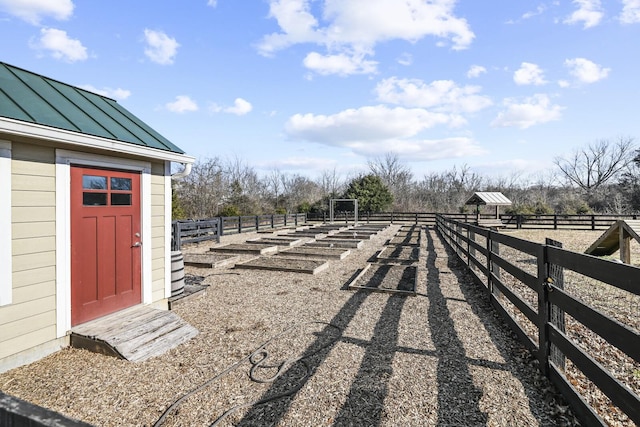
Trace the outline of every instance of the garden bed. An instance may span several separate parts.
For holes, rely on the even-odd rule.
[[[210,251],[222,253],[229,253],[263,255],[273,254],[278,252],[278,246],[271,244],[258,244],[236,243],[226,245],[210,248]]]
[[[386,292],[413,295],[415,296],[417,292],[417,266],[411,266],[381,265],[373,264],[368,264],[348,285],[349,289],[363,289],[382,292]]]
[[[420,251],[419,247],[409,246],[384,246],[376,256],[376,262],[388,263],[407,264],[418,262]]]
[[[262,244],[282,246],[290,247],[291,246],[295,246],[301,244],[304,240],[296,238],[278,237],[263,237],[258,239],[252,239],[246,240],[245,244]]]
[[[419,246],[420,244],[420,237],[418,233],[418,235],[412,234],[413,235],[401,236],[395,236],[389,240],[388,245],[398,245]]]
[[[337,248],[342,248],[359,249],[363,247],[365,243],[361,240],[331,239],[321,239],[317,240],[311,241],[304,244],[305,247],[314,247]]]
[[[315,275],[316,274],[327,269],[328,265],[327,261],[314,259],[303,259],[276,257],[261,256],[235,265],[235,269],[253,269],[286,272],[302,273]]]
[[[188,253],[184,254],[184,265],[203,268],[218,268],[232,265],[235,262],[241,258],[237,255],[229,255],[214,253],[211,252],[207,253]]]
[[[336,248],[308,247],[303,246],[280,251],[279,256],[286,257],[305,257],[325,259],[332,259],[341,260],[347,257],[350,253],[349,249]]]

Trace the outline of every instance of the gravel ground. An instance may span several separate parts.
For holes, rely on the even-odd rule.
[[[171,404],[186,396],[163,420],[165,426],[207,426],[219,420],[221,425],[338,426],[474,426],[550,426],[568,424],[547,382],[539,376],[534,361],[489,308],[486,299],[448,254],[434,229],[427,231],[420,258],[421,277],[416,297],[366,291],[349,291],[344,287],[398,229],[396,224],[368,241],[343,261],[330,261],[330,268],[317,275],[223,268],[209,269],[186,267],[187,275],[198,276],[208,288],[205,295],[177,305],[175,311],[200,331],[199,336],[159,357],[137,364],[76,349],[66,349],[27,366],[0,374],[0,390],[98,426],[153,425]],[[243,241],[260,235],[248,234],[224,237],[222,244]],[[185,252],[206,252],[208,244],[185,248]]]

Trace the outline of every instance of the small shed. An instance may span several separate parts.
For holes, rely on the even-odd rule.
[[[477,213],[476,222],[479,225],[502,225],[499,218],[499,210],[500,206],[509,206],[513,204],[509,199],[500,192],[475,192],[465,203],[465,205],[476,205],[476,215]],[[495,206],[495,217],[488,219],[481,219],[480,214],[480,206]]]
[[[5,63],[0,62],[0,231],[0,372],[37,359],[68,345],[71,327],[136,306],[167,309],[171,290],[171,163],[180,163],[186,173],[195,160],[112,99]]]

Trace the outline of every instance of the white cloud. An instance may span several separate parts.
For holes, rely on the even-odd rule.
[[[552,104],[551,100],[548,95],[542,94],[537,94],[532,97],[526,98],[522,103],[514,99],[505,99],[504,103],[506,110],[499,113],[497,117],[492,121],[491,126],[496,127],[518,127],[521,129],[525,129],[535,125],[558,120],[561,118],[561,112],[565,107]]]
[[[620,16],[620,21],[624,24],[629,24],[640,23],[640,0],[622,0],[623,5],[623,9]]]
[[[393,77],[380,81],[375,89],[378,99],[382,102],[412,107],[430,108],[437,112],[469,113],[473,113],[492,105],[490,98],[478,94],[482,89],[478,86],[458,86],[455,82],[448,80],[438,80],[427,84],[418,79],[400,79]]]
[[[482,155],[486,152],[473,139],[465,137],[453,137],[433,140],[426,139],[388,140],[383,141],[363,142],[354,143],[347,145],[354,153],[368,157],[383,155],[391,150],[400,156],[403,160],[414,161],[426,161]]]
[[[332,115],[297,114],[290,117],[285,126],[285,131],[290,139],[313,142],[330,146],[348,148],[358,155],[382,154],[391,150],[402,155],[410,156],[412,160],[451,157],[454,152],[476,153],[478,149],[472,141],[465,138],[451,138],[448,144],[442,141],[421,140],[415,137],[421,132],[439,125],[457,126],[465,122],[460,116],[433,112],[417,108],[409,109],[398,107],[394,108],[378,105],[345,110]]]
[[[208,0],[207,5],[214,8],[217,6],[217,0]]]
[[[247,101],[241,98],[236,98],[234,102],[234,106],[230,107],[227,107],[224,111],[228,113],[239,115],[244,115],[250,112],[253,108],[251,104]]]
[[[522,62],[520,69],[516,70],[513,77],[514,82],[519,85],[543,85],[547,83],[544,77],[544,73],[542,69],[536,64],[526,62]]]
[[[122,89],[120,88],[114,89],[106,87],[102,89],[95,88],[94,86],[87,84],[79,86],[81,88],[97,94],[117,100],[123,100],[128,98],[132,93],[128,90]]]
[[[573,0],[573,3],[577,5],[578,9],[574,11],[571,15],[564,20],[565,23],[570,24],[577,24],[582,22],[585,29],[597,26],[601,21],[604,16],[602,9],[600,0]]]
[[[251,103],[241,98],[236,98],[233,106],[222,107],[214,103],[209,107],[210,111],[215,113],[219,112],[223,112],[237,115],[239,116],[244,115],[252,111],[253,107]]]
[[[303,62],[305,67],[321,75],[325,75],[336,74],[340,75],[365,74],[374,73],[376,70],[377,62],[364,59],[364,55],[350,56],[344,53],[333,55],[322,55],[316,52],[311,52],[305,58]]]
[[[42,19],[46,17],[50,17],[57,20],[67,20],[73,13],[74,5],[71,0],[0,0],[0,9],[25,21],[34,25],[39,25]]]
[[[523,14],[521,18],[524,20],[540,15],[546,11],[547,7],[547,6],[543,4],[539,4],[541,5],[538,5],[535,11],[529,11]]]
[[[314,59],[323,56],[329,58],[345,56],[359,59],[359,63],[365,62],[364,57],[373,55],[375,46],[379,42],[398,39],[415,42],[427,36],[432,36],[449,41],[454,49],[466,49],[475,37],[466,20],[455,16],[453,10],[456,2],[452,0],[434,0],[427,2],[420,0],[408,0],[401,2],[394,0],[355,0],[349,1],[323,0],[317,18],[311,8],[312,0],[270,0],[270,17],[276,19],[281,31],[264,36],[257,47],[261,54],[268,56],[295,44],[312,43],[325,47],[328,52],[321,54],[316,53]],[[331,71],[332,67],[319,67],[326,72]],[[339,73],[343,73],[344,67],[335,67]],[[362,70],[376,71],[370,67]]]
[[[439,125],[452,123],[452,119],[446,114],[429,112],[423,109],[408,109],[397,107],[392,109],[385,106],[366,106],[356,109],[348,109],[332,115],[296,114],[289,119],[285,127],[286,133],[295,138],[332,145],[340,146],[350,142],[380,140],[385,140],[391,138],[404,138],[413,136],[423,130]]]
[[[51,56],[57,59],[63,60],[67,62],[73,62],[86,60],[88,56],[87,50],[79,40],[70,38],[65,31],[51,28],[42,28],[40,31],[40,39],[30,41],[30,47],[34,49],[48,51]]]
[[[411,65],[413,62],[413,56],[409,53],[404,52],[397,59],[397,61],[400,65],[407,66]]]
[[[603,68],[602,66],[584,58],[565,59],[564,65],[569,68],[569,73],[576,78],[579,83],[585,83],[587,84],[594,83],[607,77],[611,69],[609,68]]]
[[[198,111],[199,107],[198,107],[197,103],[188,96],[184,95],[177,96],[175,101],[165,104],[166,109],[172,112],[177,113],[182,113]]]
[[[468,78],[476,78],[480,76],[482,74],[487,73],[487,71],[485,67],[478,65],[472,65],[466,74]]]
[[[177,53],[177,50],[180,45],[175,39],[160,31],[145,29],[144,31],[145,41],[147,45],[145,49],[145,55],[154,62],[164,65],[172,64]]]

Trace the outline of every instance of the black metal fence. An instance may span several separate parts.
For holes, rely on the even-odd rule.
[[[203,241],[214,240],[219,243],[221,236],[225,235],[257,231],[271,229],[302,225],[307,223],[306,213],[297,214],[221,217],[198,220],[181,220],[172,222],[172,241],[171,246],[174,251],[180,250],[182,244],[189,243],[195,243]]]
[[[574,370],[578,371],[630,420],[640,426],[640,396],[627,385],[621,382],[613,371],[605,367],[601,353],[595,354],[599,349],[577,342],[571,334],[564,331],[564,320],[559,321],[558,312],[568,315],[573,324],[602,340],[602,346],[618,350],[634,364],[640,363],[640,335],[637,330],[605,314],[599,309],[585,303],[558,284],[553,276],[559,268],[578,273],[584,278],[597,280],[596,286],[612,287],[626,291],[636,298],[640,293],[640,268],[569,251],[550,244],[535,243],[442,216],[437,216],[437,229],[447,244],[468,267],[476,282],[485,289],[492,305],[502,316],[522,342],[538,359],[541,370],[561,392],[585,425],[607,425],[574,383],[576,376],[568,376],[564,366],[564,358],[569,359]],[[529,256],[530,268],[524,269],[503,254],[509,250],[517,252],[520,258]],[[529,291],[534,298],[523,298],[514,283]],[[532,337],[525,324],[534,326],[538,336]],[[560,360],[552,360],[552,348],[561,354]]]

